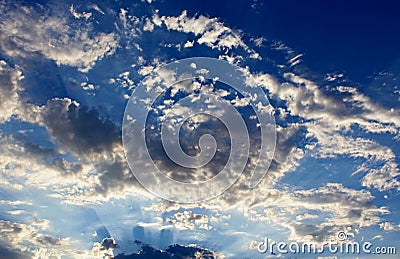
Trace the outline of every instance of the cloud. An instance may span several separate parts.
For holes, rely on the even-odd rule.
[[[101,243],[102,247],[106,250],[118,248],[119,247],[118,245],[113,238],[106,238],[104,239],[103,239]]]
[[[19,82],[24,78],[21,71],[17,66],[14,68],[10,67],[4,60],[0,60],[0,119],[0,123],[2,123],[10,119],[10,118],[15,112],[18,106],[19,101],[19,97],[18,93],[21,89]]]
[[[43,119],[42,122],[52,137],[64,147],[76,153],[84,154],[99,153],[112,150],[114,145],[120,141],[120,130],[107,118],[101,119],[97,111],[84,106],[79,108],[78,104],[68,99],[54,99],[49,101],[43,109],[42,114]]]
[[[56,99],[51,100],[45,105],[38,108],[37,122],[40,126],[34,131],[46,130],[53,141],[53,146],[47,147],[32,143],[27,139],[16,138],[11,135],[4,135],[1,140],[0,150],[3,158],[0,163],[6,172],[13,170],[12,174],[2,174],[0,179],[6,186],[19,189],[20,184],[33,186],[40,188],[49,188],[55,193],[51,195],[60,198],[63,202],[81,204],[104,200],[110,193],[110,197],[129,194],[125,187],[130,188],[135,192],[142,191],[128,168],[123,151],[120,135],[120,128],[106,118],[101,118],[97,111],[86,107],[82,107],[69,99]]]
[[[370,188],[373,187],[381,191],[392,189],[400,190],[400,183],[398,179],[400,174],[398,166],[395,162],[389,161],[382,166],[377,168],[372,169],[360,168],[358,169],[358,173],[361,170],[368,173],[363,177],[362,181],[362,185]]]
[[[1,243],[0,245],[0,258],[5,258],[3,259],[10,258],[20,259],[24,259],[31,258],[27,255],[23,254],[23,253],[12,249],[12,248],[5,246],[4,247]]]
[[[167,259],[171,258],[225,258],[222,254],[206,249],[200,247],[192,246],[184,246],[176,244],[170,246],[164,250],[159,250],[149,245],[144,244],[138,253],[128,255],[122,254],[118,254],[114,259],[135,258],[163,258]]]
[[[161,17],[161,21],[163,21],[166,26],[168,30],[172,30],[181,31],[187,33],[192,33],[197,36],[197,35],[201,35],[205,33],[207,27],[218,20],[215,18],[209,18],[201,15],[197,18],[193,17],[187,17],[187,11],[183,11],[180,16],[176,17],[172,16],[165,16]],[[157,16],[153,16],[153,20],[158,20],[158,16],[155,14]]]
[[[42,233],[40,230],[30,225],[3,220],[0,220],[0,235],[1,239],[0,244],[0,258],[11,258],[6,256],[12,256],[12,258],[58,258],[64,257],[71,258],[80,258],[82,257],[91,259],[102,258],[108,258],[113,255],[113,250],[119,247],[112,238],[106,238],[100,242],[94,242],[91,250],[87,250],[76,248],[76,244],[72,243],[69,237],[55,237],[51,235]],[[79,244],[78,247],[82,247]]]
[[[257,221],[271,221],[290,230],[289,240],[305,242],[319,242],[328,241],[336,238],[337,232],[345,230],[347,234],[355,233],[358,229],[375,225],[379,223],[381,216],[390,213],[387,207],[376,207],[373,203],[374,198],[371,193],[365,190],[355,190],[347,188],[338,183],[330,183],[319,188],[295,191],[291,194],[286,192],[279,192],[273,196],[263,196],[264,205],[258,205],[252,208],[255,211],[249,211],[251,218]],[[313,221],[301,221],[308,218]],[[270,208],[263,213],[263,208]],[[266,211],[268,216],[262,216]],[[262,215],[257,215],[258,211]]]
[[[225,25],[216,18],[209,18],[202,15],[195,17],[189,17],[185,9],[180,16],[163,16],[160,18],[156,12],[153,16],[153,21],[162,21],[168,30],[173,30],[181,32],[194,34],[197,38],[197,44],[204,44],[213,49],[215,48],[220,50],[225,49],[243,48],[248,54],[249,52],[251,58],[259,58],[259,55],[244,42],[239,32],[233,30]],[[184,48],[193,46],[193,42],[187,41]]]
[[[189,48],[194,46],[194,41],[186,41],[184,45],[184,48]]]
[[[77,19],[83,18],[87,20],[88,19],[91,17],[92,13],[90,12],[84,12],[80,13],[76,11],[73,5],[71,5],[69,9],[71,14]]]
[[[352,127],[359,127],[367,133],[382,134],[391,134],[396,138],[400,127],[400,123],[398,111],[391,109],[387,109],[376,103],[353,87],[342,86],[329,90],[325,90],[313,82],[292,73],[287,73],[283,75],[289,82],[279,83],[277,79],[269,74],[259,74],[253,75],[258,84],[263,86],[270,91],[272,98],[285,101],[287,113],[286,119],[290,116],[299,116],[308,121],[303,124],[307,133],[306,138],[315,139],[315,143],[307,146],[307,148],[315,148],[314,155],[321,158],[332,157],[343,155],[355,158],[365,158],[369,166],[382,164],[379,168],[372,170],[358,170],[368,173],[361,182],[364,186],[377,188],[381,190],[386,190],[399,187],[398,176],[398,166],[395,160],[396,155],[390,147],[381,145],[372,139],[361,136],[352,137]]]
[[[154,30],[154,24],[149,20],[151,19],[146,18],[146,22],[144,26],[143,25],[143,30],[146,31],[150,31],[150,32]]]
[[[386,231],[391,231],[398,230],[400,229],[400,225],[396,225],[398,226],[391,224],[393,223],[387,222],[383,222],[379,224],[379,226],[380,228],[385,230]]]
[[[36,229],[30,226],[23,224],[11,222],[10,221],[0,220],[0,234],[2,243],[13,248],[22,253],[29,255],[33,255],[35,252],[29,247],[33,246],[36,248],[45,248],[51,251],[54,247],[65,246],[69,243],[69,238],[57,238],[47,235],[38,233]],[[54,249],[57,250],[57,248]]]
[[[179,229],[188,229],[193,230],[197,228],[209,230],[212,228],[209,225],[209,218],[207,215],[194,213],[191,211],[182,211],[184,212],[179,212],[175,213],[172,217],[167,219],[166,222],[168,222],[172,224]]]
[[[138,184],[129,169],[123,153],[120,128],[107,118],[101,118],[99,114],[96,110],[78,106],[77,104],[68,99],[53,99],[43,108],[43,118],[42,122],[56,143],[60,143],[63,149],[72,152],[81,164],[91,164],[96,171],[98,182],[94,187],[94,191],[105,196],[111,192],[119,193],[129,186],[137,188]]]
[[[32,202],[17,200],[13,201],[5,200],[0,200],[0,204],[3,205],[15,206],[22,205],[32,205]]]
[[[275,77],[267,74],[260,73],[253,75],[257,84],[261,85],[270,91],[272,98],[277,98],[286,102],[287,109],[292,116],[299,116],[305,119],[316,121],[320,125],[329,126],[329,129],[336,130],[344,129],[348,131],[351,125],[355,124],[359,125],[368,132],[377,133],[381,133],[388,132],[393,134],[397,133],[400,126],[399,113],[393,109],[387,109],[373,102],[370,98],[359,92],[356,88],[348,86],[340,86],[335,89],[325,90],[312,81],[292,73],[286,73],[283,75],[287,81],[279,83]]]
[[[59,13],[55,10],[51,10],[53,15],[46,17],[41,9],[36,7],[8,5],[2,7],[1,12],[5,14],[0,18],[1,27],[0,46],[5,55],[12,57],[21,57],[25,58],[34,57],[38,58],[37,52],[54,61],[59,65],[66,65],[75,67],[84,72],[89,71],[97,61],[109,55],[113,54],[118,45],[117,36],[113,33],[104,33],[100,32],[94,35],[90,28],[81,23],[78,30],[73,27],[74,21],[68,17],[65,13]]]
[[[60,171],[63,171],[61,165],[66,169],[68,168],[68,164],[57,163],[57,160],[61,162],[63,160],[58,160],[57,153],[51,150],[42,148],[37,145],[36,146],[29,143],[25,143],[8,135],[2,137],[1,142],[0,149],[2,153],[2,159],[0,164],[4,171],[1,177],[4,182],[8,184],[5,185],[20,190],[19,186],[24,186],[27,184],[36,186],[42,188],[50,186],[56,182],[68,183],[68,179],[58,179]],[[35,177],[29,173],[35,172]]]

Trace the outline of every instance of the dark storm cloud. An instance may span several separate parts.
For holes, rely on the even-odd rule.
[[[212,251],[198,247],[184,246],[176,244],[170,246],[165,250],[159,250],[149,245],[142,245],[141,250],[136,254],[128,254],[130,255],[120,254],[116,256],[115,255],[115,259],[121,259],[142,258],[151,258],[170,259],[193,258],[200,258],[209,259],[218,258],[216,254]]]
[[[115,241],[113,238],[104,238],[101,243],[102,249],[108,250],[109,249],[115,249],[119,247],[119,246]]]
[[[94,109],[90,109],[85,106],[81,107],[78,106],[74,103],[69,103],[64,100],[59,99],[55,99],[48,102],[43,115],[43,122],[55,140],[76,153],[81,154],[86,154],[94,152],[99,153],[112,150],[113,146],[120,143],[120,130],[112,121],[107,118],[100,118],[98,112]]]
[[[120,157],[116,157],[114,161],[108,162],[101,162],[95,165],[95,167],[99,174],[99,179],[101,183],[95,187],[96,192],[106,195],[111,191],[120,190],[127,186],[132,186],[139,187],[139,185],[135,178],[131,172],[126,162],[124,156]]]
[[[4,246],[0,244],[0,259],[11,259],[9,258],[18,259],[27,259],[32,257],[29,255],[24,254],[20,252],[15,249],[10,249],[9,247],[5,246]]]
[[[62,150],[66,149],[72,152],[82,165],[92,165],[96,171],[100,183],[94,186],[95,192],[105,195],[112,191],[120,191],[129,186],[138,185],[130,170],[123,154],[120,127],[115,124],[108,118],[101,118],[97,110],[79,106],[75,103],[67,99],[53,99],[46,104],[43,113],[43,123],[55,142],[59,143]],[[67,165],[64,160],[57,160],[56,163],[61,167]],[[81,169],[78,164],[73,166],[78,170]]]

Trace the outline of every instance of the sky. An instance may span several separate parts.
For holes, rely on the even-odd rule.
[[[400,222],[399,205],[400,58],[397,11],[400,6],[394,1],[351,3],[344,1],[170,1],[164,0],[110,1],[0,1],[0,238],[0,258],[310,258],[308,253],[260,252],[258,248],[266,241],[323,244],[334,240],[342,244],[371,242],[372,247],[395,247],[399,253]],[[197,157],[194,163],[201,164],[205,150],[216,150],[208,164],[197,167],[183,166],[171,157],[178,148],[168,149],[168,144],[179,144],[186,155]],[[229,174],[219,184],[229,180],[229,188],[220,192],[219,185],[202,185],[203,181],[216,178],[223,170]],[[325,251],[313,257],[324,258],[354,258],[354,254]],[[255,167],[261,169],[262,180],[252,189],[247,184]],[[149,184],[147,176],[158,170],[164,174],[164,180]],[[162,124],[177,136],[178,142],[168,139],[164,142]],[[168,184],[174,181],[193,183],[183,191]],[[264,143],[273,153],[259,159]],[[377,258],[377,254],[361,252],[358,258]],[[142,119],[145,126],[128,128]],[[247,126],[247,136],[238,128]],[[397,258],[392,253],[378,257]],[[231,109],[239,112],[225,117]],[[155,167],[149,171],[149,158]],[[202,115],[193,115],[194,110],[202,111]],[[346,237],[340,241],[339,232]]]

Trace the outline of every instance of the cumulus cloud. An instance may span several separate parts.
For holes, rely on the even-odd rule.
[[[142,191],[128,168],[124,155],[118,127],[107,118],[101,118],[97,111],[86,107],[81,107],[69,99],[52,99],[44,106],[38,108],[38,125],[42,125],[34,131],[40,131],[44,129],[49,133],[54,146],[48,147],[33,143],[26,139],[17,138],[10,135],[4,135],[1,140],[0,150],[3,158],[0,163],[5,172],[0,178],[6,187],[21,189],[21,184],[33,186],[40,188],[49,188],[55,193],[51,195],[60,198],[66,203],[84,204],[101,200],[110,194],[119,196],[128,194],[124,187],[130,187],[134,191]]]
[[[1,176],[4,182],[9,183],[7,185],[13,188],[20,189],[19,186],[29,182],[37,186],[48,186],[57,181],[54,177],[58,175],[58,170],[62,171],[59,164],[56,163],[57,157],[55,152],[51,150],[42,148],[28,143],[25,143],[8,135],[2,137],[1,142],[2,159],[0,163],[4,171],[4,172]],[[28,177],[29,171],[33,171],[37,173],[37,177]],[[18,182],[18,186],[14,184]]]
[[[49,235],[38,233],[36,229],[28,225],[13,222],[2,220],[0,220],[0,233],[1,239],[3,244],[9,246],[23,254],[27,257],[32,256],[38,251],[33,250],[29,247],[33,246],[36,248],[43,248],[47,249],[50,253],[58,250],[57,247],[64,246],[68,245],[70,239],[66,238],[56,238]]]
[[[120,141],[120,133],[117,127],[107,118],[103,119],[99,118],[99,113],[95,110],[89,110],[88,107],[79,107],[77,103],[73,102],[69,99],[54,99],[49,101],[42,111],[43,118],[42,122],[46,127],[49,133],[66,148],[76,153],[88,154],[95,153],[99,153],[112,150],[113,146]]]
[[[59,258],[63,257],[74,258],[80,258],[82,257],[91,259],[102,258],[109,258],[113,256],[113,250],[119,247],[112,238],[106,238],[100,242],[94,242],[92,249],[84,250],[76,248],[69,237],[57,237],[47,234],[31,225],[24,224],[5,220],[0,220],[0,235],[1,239],[0,244],[0,257],[11,258]]]
[[[355,190],[347,188],[340,184],[336,183],[330,183],[322,187],[305,190],[296,191],[291,194],[281,191],[279,192],[275,191],[275,195],[264,196],[265,205],[256,206],[248,212],[251,219],[258,221],[271,220],[276,224],[281,225],[290,229],[289,239],[304,242],[320,242],[334,240],[338,231],[345,231],[349,234],[354,233],[361,228],[375,225],[379,223],[382,215],[390,213],[387,207],[376,207],[373,203],[374,198],[371,193],[365,190]],[[297,220],[293,220],[293,215],[297,215]],[[312,224],[304,219],[312,219]],[[266,209],[263,213],[262,209]]]
[[[101,118],[97,111],[86,107],[80,107],[75,103],[68,99],[55,99],[48,102],[44,109],[42,114],[43,118],[42,122],[56,143],[60,143],[64,151],[70,151],[78,160],[82,164],[91,164],[97,173],[97,183],[94,187],[95,192],[106,195],[110,192],[119,192],[123,190],[125,186],[137,186],[137,183],[130,171],[125,160],[122,147],[120,128],[107,118]],[[80,174],[79,170],[76,174]]]
[[[382,166],[377,168],[371,169],[364,168],[361,166],[357,171],[357,173],[361,171],[367,172],[365,173],[367,174],[363,177],[362,182],[363,186],[369,187],[373,187],[381,191],[392,189],[400,190],[400,186],[399,177],[400,173],[397,164],[393,161],[389,161]]]
[[[284,78],[289,81],[280,83],[275,77],[267,74],[254,74],[255,81],[270,91],[272,97],[285,101],[287,112],[286,116],[300,116],[308,121],[303,124],[307,132],[307,138],[316,140],[314,144],[309,144],[308,148],[316,148],[314,155],[323,158],[343,155],[355,158],[363,158],[367,160],[367,165],[382,164],[379,168],[372,170],[361,170],[356,171],[367,173],[362,182],[363,186],[374,187],[381,190],[386,190],[399,187],[398,175],[398,167],[393,150],[389,146],[384,146],[371,139],[361,136],[351,137],[352,127],[359,127],[367,133],[383,134],[388,133],[396,137],[399,131],[400,124],[398,111],[386,108],[376,103],[353,87],[345,86],[340,86],[332,90],[325,90],[313,82],[298,75],[287,73]]]
[[[22,71],[17,67],[13,68],[8,65],[4,60],[0,60],[0,119],[0,123],[8,120],[15,112],[18,106],[19,100],[18,92],[21,90],[19,83],[23,78]]]
[[[79,29],[74,29],[71,25],[74,21],[69,19],[62,12],[48,17],[44,15],[43,11],[36,7],[6,5],[2,7],[1,11],[4,15],[0,18],[1,28],[0,45],[5,55],[12,57],[37,57],[36,53],[40,53],[44,56],[54,61],[59,65],[66,65],[76,67],[81,71],[86,72],[99,60],[108,55],[113,54],[118,44],[115,33],[93,33],[90,27],[82,27]]]
[[[169,223],[173,224],[175,226],[179,229],[190,229],[192,230],[196,228],[204,229],[208,230],[212,228],[209,225],[210,218],[207,215],[194,213],[191,211],[182,211],[184,212],[179,212],[175,213],[172,217],[165,220]]]

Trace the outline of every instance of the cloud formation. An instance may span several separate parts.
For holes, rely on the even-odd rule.
[[[120,117],[99,106],[116,106],[114,100],[125,101],[140,80],[161,65],[172,60],[204,52],[242,67],[244,72],[255,79],[256,84],[262,86],[273,102],[277,124],[277,145],[275,155],[267,176],[254,191],[245,186],[245,176],[237,181],[227,192],[213,200],[199,204],[183,205],[151,199],[146,209],[161,214],[171,212],[162,224],[186,230],[200,230],[220,229],[232,210],[239,211],[246,220],[263,223],[271,222],[288,230],[288,239],[320,242],[330,239],[341,229],[355,234],[362,228],[378,226],[386,231],[398,231],[398,222],[389,223],[385,218],[394,208],[376,205],[376,197],[371,193],[392,191],[397,192],[400,188],[397,150],[374,136],[381,135],[389,136],[396,144],[399,138],[400,114],[396,109],[387,108],[368,97],[352,85],[330,86],[308,79],[293,69],[300,64],[300,56],[279,42],[272,43],[260,37],[247,44],[242,33],[231,29],[217,19],[199,15],[190,17],[186,11],[177,16],[163,15],[162,11],[151,11],[142,17],[131,9],[123,8],[104,13],[100,8],[97,12],[105,16],[115,13],[116,17],[109,17],[115,23],[112,31],[103,32],[94,30],[93,21],[96,12],[79,11],[74,6],[58,12],[52,8],[48,14],[36,6],[19,6],[2,4],[0,10],[5,15],[0,18],[0,51],[9,59],[0,62],[0,123],[26,123],[33,134],[10,132],[2,133],[0,142],[1,168],[0,182],[3,188],[22,192],[27,186],[47,190],[61,202],[83,206],[101,204],[125,198],[134,203],[137,196],[150,197],[133,177],[127,165],[121,141]],[[28,62],[39,58],[51,61],[63,71],[64,82],[76,82],[77,99],[105,97],[97,104],[55,95],[42,104],[31,102],[22,94],[31,82],[23,75],[32,69]],[[281,183],[287,174],[296,174],[304,159],[309,157],[316,160],[350,158],[361,162],[353,173],[312,188],[296,188],[293,183]],[[0,245],[0,251],[17,256],[24,254],[23,235],[31,237],[33,247],[50,248],[49,253],[68,244],[68,238],[47,236],[30,225],[1,220],[2,238],[6,242]],[[207,171],[175,171],[166,161],[159,142],[152,142],[153,153],[159,166],[170,169],[170,177],[181,180],[198,181],[212,177],[225,162],[223,155],[217,158]],[[217,133],[222,141],[226,136],[223,126],[209,118],[197,117],[185,124],[187,132],[184,144],[188,153],[197,151],[188,148],[204,133]],[[253,70],[251,64],[262,58],[266,63],[267,57],[261,53],[263,48],[288,52],[290,56],[287,61],[288,72],[276,74]],[[118,240],[108,239],[95,244],[91,253],[98,254],[111,253]],[[360,176],[359,186],[348,186],[342,182],[344,178]],[[237,96],[230,101],[239,109],[243,109],[248,100]],[[35,134],[46,138],[51,144],[38,143],[32,138]],[[252,150],[248,166],[253,167],[258,153]],[[326,80],[332,84],[342,76],[329,75]],[[225,214],[217,218],[206,214],[211,211]],[[198,84],[190,84],[186,90],[196,91]],[[227,152],[227,143],[221,142],[219,148]],[[220,96],[229,96],[232,92],[220,90]],[[251,143],[256,145],[259,140],[255,133]],[[11,216],[26,213],[15,209]],[[190,135],[192,127],[199,129],[196,134]],[[161,110],[169,103],[162,103],[157,107]],[[194,212],[194,208],[201,208],[205,213]],[[6,247],[12,247],[15,251],[8,251]],[[149,88],[155,82],[149,81]]]
[[[2,5],[0,11],[4,14],[0,20],[2,33],[0,39],[0,45],[3,53],[10,57],[38,57],[37,53],[41,54],[49,59],[53,60],[59,65],[66,65],[75,67],[82,71],[89,71],[96,61],[100,60],[104,57],[113,54],[118,44],[115,33],[99,33],[95,34],[85,23],[79,23],[78,28],[70,26],[77,22],[68,17],[65,10],[57,11],[57,6],[48,6],[54,14],[45,18],[43,10],[36,6],[16,6],[12,4],[9,5]]]

